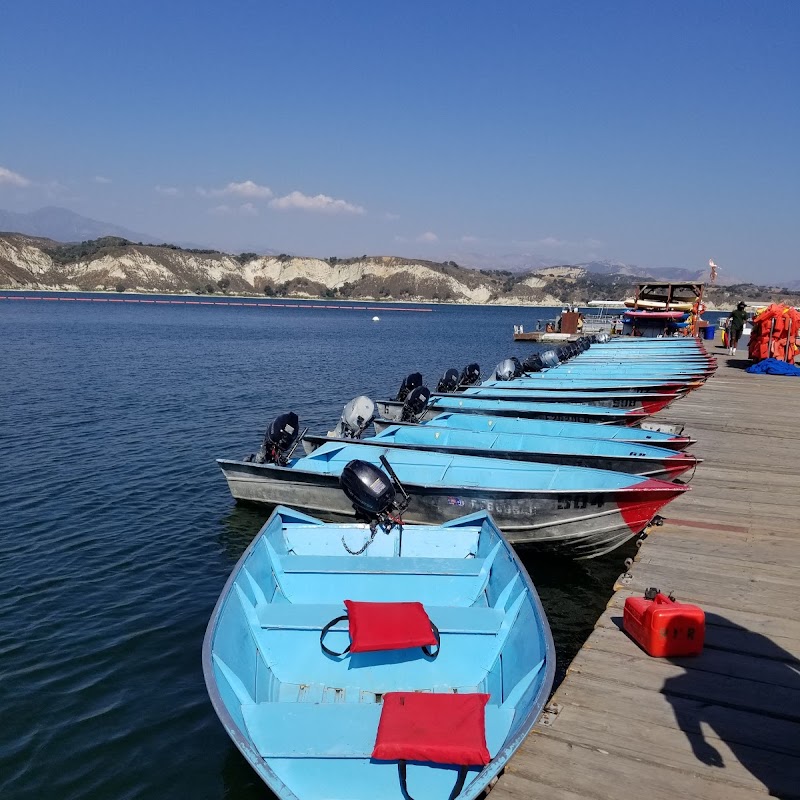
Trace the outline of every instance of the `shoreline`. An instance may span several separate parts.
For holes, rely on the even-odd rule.
[[[136,291],[96,290],[41,288],[10,288],[0,287],[0,298],[7,293],[22,294],[26,293],[49,294],[79,294],[109,296],[117,296],[151,297],[155,296],[181,298],[201,298],[208,302],[231,300],[258,300],[267,301],[315,303],[324,305],[377,303],[389,306],[393,305],[456,306],[545,309],[574,305],[566,302],[545,304],[524,302],[514,303],[437,301],[426,299],[411,299],[407,300],[366,298],[353,299],[321,298],[298,295],[284,296],[257,294],[230,294],[226,293],[200,294],[192,292]],[[609,316],[626,311],[623,300],[619,306],[599,307],[578,304],[578,308],[588,311],[584,316],[595,316],[605,311]],[[706,303],[707,311],[716,313],[729,311],[725,308],[720,308],[711,303]],[[762,303],[748,303],[748,308],[755,308],[770,304],[767,300]]]

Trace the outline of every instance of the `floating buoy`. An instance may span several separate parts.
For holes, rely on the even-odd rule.
[[[372,321],[376,321],[374,322],[380,321],[380,317],[378,316],[373,316]]]

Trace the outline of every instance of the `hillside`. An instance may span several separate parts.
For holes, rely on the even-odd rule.
[[[631,296],[636,278],[628,274],[590,272],[584,267],[569,265],[547,267],[530,273],[466,269],[451,261],[444,263],[387,256],[321,259],[286,255],[229,254],[212,250],[179,248],[173,245],[134,243],[122,237],[107,237],[71,244],[14,233],[0,235],[0,288],[214,294],[219,293],[301,297],[493,304],[584,304],[591,299],[622,299]],[[800,300],[800,293],[745,284],[731,287],[708,287],[708,301],[728,307],[739,299],[763,301],[784,298],[796,305]]]

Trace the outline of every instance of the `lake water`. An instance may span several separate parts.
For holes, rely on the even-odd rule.
[[[3,800],[38,798],[252,800],[271,796],[229,741],[207,700],[199,658],[207,619],[230,570],[267,516],[262,510],[235,506],[214,459],[241,456],[256,449],[271,418],[293,409],[312,432],[323,433],[337,420],[345,402],[361,393],[376,398],[394,395],[404,375],[418,370],[432,383],[447,369],[478,361],[485,372],[511,353],[524,357],[532,347],[512,342],[513,324],[532,329],[547,309],[432,306],[429,313],[400,313],[397,306],[360,305],[363,309],[209,307],[192,305],[12,301],[0,299],[0,527],[2,562],[0,593],[0,794]],[[591,562],[572,563],[523,554],[547,610],[556,641],[560,676],[602,610],[631,547]]]

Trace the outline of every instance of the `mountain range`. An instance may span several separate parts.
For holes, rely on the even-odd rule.
[[[134,242],[153,243],[164,240],[153,236],[136,232],[119,225],[89,218],[62,207],[48,206],[31,212],[21,213],[0,209],[0,231],[21,233],[36,237],[48,238],[61,242],[78,242],[108,236],[117,236]]]
[[[63,207],[50,206],[26,213],[14,212],[0,209],[0,231],[13,232],[60,242],[80,242],[107,237],[117,237],[134,243],[153,244],[164,242],[164,238],[131,230],[123,226],[83,216]],[[553,263],[519,254],[508,254],[489,257],[475,253],[460,253],[457,257],[461,263],[476,269],[485,268],[509,272],[516,276],[538,272],[544,273],[556,267],[580,267],[586,274],[600,277],[621,276],[662,281],[706,281],[708,277],[707,269],[695,270],[673,267],[644,268],[633,264],[610,260],[596,260],[569,265]],[[725,286],[744,284],[746,280],[722,271],[716,285]],[[774,288],[800,289],[800,278]],[[263,255],[278,255],[276,250],[265,248],[249,248]],[[197,250],[201,249],[196,245],[180,242],[181,247]]]
[[[585,304],[593,298],[621,301],[632,294],[637,278],[619,272],[605,273],[574,265],[548,267],[525,273],[462,267],[452,261],[440,262],[384,256],[323,259],[285,255],[247,253],[229,254],[210,249],[184,248],[169,244],[154,245],[111,236],[69,244],[18,233],[0,233],[0,288],[14,289],[258,295],[334,299],[533,305]],[[783,291],[749,285],[731,287],[707,286],[704,299],[709,307],[716,303],[726,308],[743,299],[757,303],[781,298]]]

